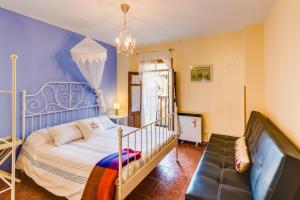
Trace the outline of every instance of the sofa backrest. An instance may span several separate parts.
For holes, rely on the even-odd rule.
[[[254,199],[271,199],[269,198],[272,194],[276,185],[278,176],[276,176],[280,173],[280,169],[283,163],[284,155],[278,147],[270,137],[269,135],[264,132],[259,138],[256,145],[252,148],[251,156],[252,166],[250,174],[250,179],[252,190]]]
[[[300,180],[300,152],[295,147],[271,121],[258,112],[252,112],[246,129],[245,136],[246,137],[252,164],[250,175],[250,180],[254,199],[281,199],[288,200],[297,199],[299,194]]]

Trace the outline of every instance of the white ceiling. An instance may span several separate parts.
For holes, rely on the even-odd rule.
[[[128,23],[129,31],[133,33],[137,38],[137,45],[156,43],[178,39],[238,30],[246,25],[263,21],[272,3],[272,0],[126,0],[125,2],[130,4],[131,8],[128,15]],[[16,12],[78,33],[87,34],[92,37],[114,45],[114,40],[121,28],[123,21],[123,16],[120,7],[121,0],[0,0],[0,6]]]

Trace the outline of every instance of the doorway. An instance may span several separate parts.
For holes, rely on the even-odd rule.
[[[174,112],[175,110],[175,75],[173,67],[173,60],[171,56],[171,50],[168,51],[154,52],[139,54],[139,72],[130,72],[128,75],[128,125],[134,127],[140,127],[156,121]]]
[[[128,75],[128,126],[133,127],[140,128],[141,126],[141,110],[142,106],[141,102],[142,96],[142,84],[139,73],[137,72],[129,72]]]

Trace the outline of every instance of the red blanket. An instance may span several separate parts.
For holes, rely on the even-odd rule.
[[[117,152],[106,157],[97,163],[93,169],[86,184],[82,198],[82,200],[112,200],[114,196],[114,190],[116,181],[118,176],[119,164],[119,155]],[[122,154],[122,166],[128,165],[128,158],[130,162],[141,158],[141,151],[135,151],[131,149],[123,149]]]

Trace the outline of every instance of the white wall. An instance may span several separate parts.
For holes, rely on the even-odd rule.
[[[128,81],[129,63],[129,57],[125,55],[119,54],[118,53],[117,62],[117,100],[120,104],[121,108],[120,109],[120,113],[127,113],[128,111]]]
[[[300,148],[300,65],[300,0],[274,0],[274,4],[266,21],[265,26],[265,61],[266,107],[266,113],[276,125],[278,125],[287,136]]]
[[[246,106],[247,104],[247,121],[250,115],[253,110],[259,111],[263,113],[265,112],[265,81],[264,58],[264,24],[256,24],[247,27],[243,30],[244,38],[244,51],[245,83],[247,91]]]
[[[263,63],[262,56],[258,55],[263,51],[263,25],[250,26],[246,31],[243,30],[204,37],[199,37],[164,43],[137,47],[134,52],[146,52],[154,50],[163,50],[171,48],[175,49],[174,56],[174,67],[177,74],[177,86],[179,110],[185,112],[200,113],[204,115],[204,132],[209,133],[215,132],[215,133],[239,136],[243,134],[244,130],[243,105],[243,89],[244,81],[246,78],[249,85],[249,89],[251,95],[248,100],[249,102],[264,102],[263,97],[257,97],[263,94],[256,91],[256,87],[264,87],[259,85],[265,81],[251,81],[255,75],[245,76],[244,57],[248,67],[246,71],[256,70],[252,73],[263,77],[263,70],[261,70]],[[136,54],[135,53],[129,57],[129,66],[120,61],[128,62],[123,58],[119,58],[120,63],[118,67],[118,100],[123,108],[127,106],[127,71],[138,71],[138,63]],[[190,82],[190,65],[200,65],[202,64],[213,64],[213,81],[209,83]],[[249,110],[259,108],[256,103],[250,105]],[[245,40],[249,40],[248,45],[244,45]]]

